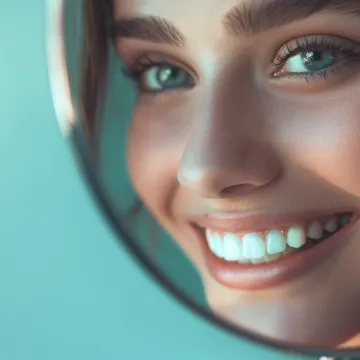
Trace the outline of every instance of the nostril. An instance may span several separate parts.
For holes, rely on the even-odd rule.
[[[228,186],[221,191],[220,194],[222,197],[235,196],[239,196],[248,194],[255,190],[258,186],[250,184],[240,184],[238,185]]]

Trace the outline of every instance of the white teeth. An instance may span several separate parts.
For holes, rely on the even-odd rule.
[[[324,230],[325,230],[330,233],[332,233],[336,231],[339,227],[339,223],[337,218],[333,217],[329,221],[328,220],[324,226]]]
[[[225,257],[224,256],[223,245],[221,240],[216,243],[216,255],[221,258]]]
[[[243,258],[242,253],[242,244],[236,236],[232,234],[225,234],[225,235],[223,239],[223,243],[224,259],[228,261],[237,261],[242,259]]]
[[[254,259],[259,259],[265,256],[266,253],[265,248],[265,243],[263,239],[260,235],[254,233],[245,234],[242,240],[243,246],[243,257],[247,259],[256,260]]]
[[[238,235],[230,233],[220,234],[206,229],[206,237],[210,251],[218,257],[230,262],[248,263],[263,263],[275,260],[280,257],[298,249],[305,245],[308,238],[315,240],[320,240],[323,236],[324,230],[328,233],[335,233],[340,227],[349,223],[351,219],[351,215],[345,214],[341,216],[333,216],[323,225],[318,221],[313,221],[309,226],[306,231],[303,225],[289,227],[285,235],[283,230],[272,229],[266,232],[265,238],[259,233],[248,233],[244,235]]]
[[[217,256],[221,258],[225,257],[224,256],[224,252],[223,249],[222,240],[219,234],[213,233],[207,229],[206,232],[206,236],[208,244],[212,252]]]
[[[281,232],[277,230],[271,230],[267,233],[266,238],[266,250],[268,254],[273,254],[282,253],[286,248],[286,242],[285,238]]]
[[[315,222],[312,222],[308,229],[307,236],[308,237],[314,240],[320,240],[323,235],[323,229],[321,225],[318,221],[313,221]]]
[[[205,232],[208,245],[212,252],[215,252],[217,245],[216,243],[217,241],[215,237],[207,228]]]
[[[349,215],[345,215],[347,214],[343,215],[342,215],[340,219],[340,223],[342,226],[347,225],[350,221],[351,216]]]
[[[290,247],[295,248],[299,248],[305,244],[306,242],[306,238],[305,233],[303,227],[299,226],[294,226],[289,228],[287,236],[287,243]]]

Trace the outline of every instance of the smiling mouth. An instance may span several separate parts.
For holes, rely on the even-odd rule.
[[[192,224],[203,252],[205,263],[211,276],[220,283],[231,288],[243,290],[258,290],[276,286],[299,277],[325,263],[344,243],[344,237],[354,226],[358,220],[358,215],[349,211],[315,218],[298,223],[295,216],[286,216],[287,226],[274,226],[282,222],[286,217],[274,215],[262,215],[239,218],[213,217],[209,215],[194,217]],[[249,231],[253,227],[261,230],[256,231]],[[263,224],[262,230],[259,228],[259,224]]]
[[[337,232],[351,221],[353,213],[343,213],[316,219],[306,224],[296,224],[284,228],[270,229],[264,231],[258,232],[235,233],[218,231],[208,228],[205,229],[205,235],[209,249],[217,258],[230,262],[237,262],[241,264],[259,264],[274,261],[286,255],[304,248],[309,248],[321,243]]]

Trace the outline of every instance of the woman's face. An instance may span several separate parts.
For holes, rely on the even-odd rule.
[[[184,250],[201,274],[209,304],[215,313],[234,323],[282,340],[324,345],[338,345],[360,330],[354,312],[360,300],[360,226],[357,220],[360,202],[360,2],[345,0],[320,1],[300,0],[115,0],[115,19],[117,23],[117,50],[139,90],[128,138],[128,167],[136,191],[150,210]]]

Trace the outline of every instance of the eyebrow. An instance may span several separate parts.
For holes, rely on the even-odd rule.
[[[185,36],[170,22],[162,18],[151,16],[147,16],[145,17],[135,17],[128,19],[126,18],[117,20],[110,26],[110,36],[114,39],[119,37],[126,38],[131,38],[169,45],[177,47],[183,46],[185,43]]]
[[[262,0],[259,2],[246,2],[233,8],[227,15],[223,23],[227,31],[236,35],[253,36],[263,32],[289,24],[296,21],[300,21],[317,14],[324,13],[332,13],[341,15],[356,16],[360,17],[360,0],[276,0],[266,1]]]
[[[227,32],[232,35],[242,36],[246,37],[253,36],[272,29],[281,27],[293,22],[303,20],[318,13],[332,13],[344,15],[360,17],[360,0],[260,0],[256,1],[250,0],[238,5],[231,9],[225,16],[223,20],[223,24]],[[116,19],[110,27],[110,36],[114,39],[119,38],[130,38],[142,40],[179,47],[185,46],[185,36],[170,22],[162,18],[151,16]]]

